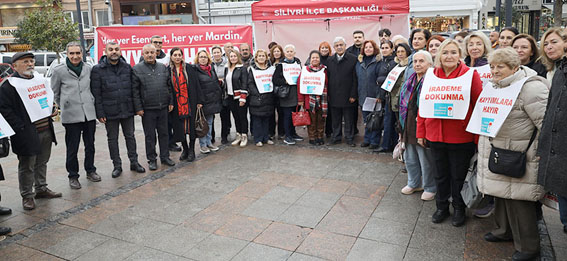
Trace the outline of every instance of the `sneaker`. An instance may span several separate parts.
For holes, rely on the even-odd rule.
[[[263,145],[263,143],[261,142],[257,142],[255,145],[258,147],[262,147]]]
[[[362,142],[364,143],[361,143],[360,147],[369,147],[370,145],[370,144],[366,142]]]
[[[293,135],[292,138],[293,140],[298,141],[303,141],[304,139],[304,138],[298,135]]]
[[[240,145],[241,139],[242,138],[240,133],[237,133],[236,136],[235,140],[231,143],[232,146],[236,146]]]
[[[288,145],[295,145],[296,143],[292,138],[286,137],[283,142]]]
[[[246,134],[241,134],[241,138],[240,147],[245,147],[247,146],[248,138]]]
[[[79,178],[69,178],[69,184],[72,190],[73,189],[81,189],[81,185],[78,179]]]
[[[423,188],[412,188],[406,185],[403,189],[402,187],[401,193],[407,195],[413,194],[414,192],[423,191]]]
[[[203,154],[207,154],[211,152],[211,150],[207,147],[201,147],[200,149],[200,153]]]
[[[269,139],[266,143],[269,145],[274,145],[274,141],[273,143],[272,139]]]
[[[207,146],[210,150],[211,151],[215,152],[219,150],[220,149],[216,146],[212,144]]]
[[[430,201],[435,199],[435,197],[436,193],[427,192],[423,192],[421,196],[421,200],[426,201]]]
[[[475,217],[482,218],[486,218],[492,215],[494,211],[494,204],[488,204],[488,205],[480,209],[476,209],[473,214]]]

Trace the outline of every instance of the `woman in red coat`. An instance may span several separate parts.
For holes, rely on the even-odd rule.
[[[435,178],[437,189],[436,202],[437,210],[432,217],[432,223],[440,223],[449,217],[449,198],[452,197],[452,203],[454,210],[452,221],[453,226],[462,226],[465,222],[465,205],[460,193],[468,170],[470,160],[476,149],[476,139],[475,135],[465,131],[477,99],[482,90],[482,83],[477,71],[469,72],[470,68],[461,61],[462,51],[455,40],[449,39],[444,41],[440,47],[435,60],[435,68],[432,74],[426,74],[425,78],[436,79],[429,86],[424,82],[420,98],[420,110],[417,120],[417,127],[416,136],[420,145],[424,147],[431,147],[434,157],[437,170]],[[437,84],[442,87],[447,86],[446,79],[454,79],[459,77],[459,85],[462,85],[461,92],[454,95],[446,95],[446,97],[461,97],[457,100],[441,100],[435,105],[435,101],[427,100],[429,93],[440,99],[449,92],[437,88],[437,97],[434,92],[428,93]],[[427,103],[431,103],[431,109],[427,110]],[[468,108],[465,107],[468,101]]]

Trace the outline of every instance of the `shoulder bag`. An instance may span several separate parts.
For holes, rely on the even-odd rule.
[[[278,98],[286,98],[289,96],[290,90],[291,89],[290,86],[284,85],[282,86],[274,86],[274,92]]]
[[[199,138],[205,137],[208,133],[209,129],[209,127],[202,108],[197,108],[197,110],[195,120],[195,127],[196,137]]]
[[[460,192],[464,202],[468,208],[475,209],[483,208],[489,201],[489,197],[484,197],[484,195],[479,191],[477,183],[477,153],[471,158],[468,171],[461,192]]]
[[[504,149],[495,147],[491,143],[491,151],[489,157],[488,167],[490,171],[496,174],[499,174],[514,178],[519,178],[523,177],[525,173],[526,163],[526,152],[524,152],[509,150]],[[535,128],[530,139],[528,146],[526,150],[527,151],[530,147],[534,140],[537,134],[537,128]]]

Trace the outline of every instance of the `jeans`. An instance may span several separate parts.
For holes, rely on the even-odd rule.
[[[293,126],[292,116],[292,112],[294,112],[296,107],[282,107],[282,115],[285,134],[286,138],[292,138],[297,135],[296,133],[295,126]]]
[[[561,223],[565,226],[567,226],[567,197],[558,196],[558,198],[560,217]]]
[[[50,158],[53,139],[52,132],[48,129],[38,133],[41,151],[40,154],[32,156],[18,156],[18,176],[20,193],[23,198],[33,198],[35,194],[32,189],[35,185],[35,192],[39,192],[44,191],[47,187],[46,179],[47,165]]]
[[[398,136],[395,130],[395,122],[396,124],[395,113],[391,110],[390,106],[385,106],[384,123],[384,131],[382,139],[382,143],[381,147],[384,149],[388,150],[392,150],[396,144],[398,139]]]
[[[257,116],[251,115],[251,121],[253,125],[253,130],[254,142],[256,143],[261,142],[265,143],[269,140],[269,136],[268,132],[269,126],[270,116]]]
[[[380,144],[381,136],[381,131],[370,131],[365,125],[364,141],[366,143],[373,145],[378,145]],[[366,124],[366,117],[372,112],[366,111],[362,111],[363,119],[365,124]]]
[[[214,113],[213,115],[209,115],[205,116],[205,118],[209,127],[209,130],[206,136],[201,138],[199,138],[199,143],[202,148],[212,145],[212,127],[214,120]]]
[[[136,142],[134,134],[135,129],[134,120],[134,116],[122,119],[106,120],[105,126],[107,133],[107,139],[109,150],[110,156],[113,163],[114,168],[121,168],[121,161],[118,142],[119,128],[121,125],[123,134],[125,139],[128,157],[131,163],[138,163],[138,157],[136,149]]]
[[[283,115],[281,107],[279,106],[280,105],[276,106],[275,111],[277,112],[277,116],[278,120],[276,122],[276,113],[270,116],[269,127],[269,135],[271,136],[275,136],[276,134],[276,126],[277,128],[277,134],[281,136],[285,133],[283,122]]]
[[[79,163],[77,157],[81,136],[82,136],[85,149],[85,153],[84,168],[87,173],[91,173],[96,172],[96,168],[94,165],[94,160],[95,148],[94,143],[96,127],[95,119],[90,121],[68,124],[62,124],[65,128],[66,159],[66,168],[69,178],[79,178]]]
[[[157,137],[159,141],[159,148],[160,152],[159,156],[162,161],[169,158],[167,121],[168,123],[168,111],[164,108],[165,109],[144,110],[144,114],[142,120],[144,130],[145,138],[146,155],[149,162],[155,161],[157,157],[156,150],[156,129],[157,131]]]
[[[436,193],[437,189],[435,183],[435,176],[436,170],[434,158],[431,149],[424,148],[416,144],[406,144],[406,149],[404,152],[405,163],[408,175],[408,181],[407,185],[412,188],[419,188],[423,187],[426,192]]]

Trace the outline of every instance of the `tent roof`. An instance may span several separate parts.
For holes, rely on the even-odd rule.
[[[409,0],[263,0],[252,4],[252,21],[304,19],[322,18],[321,19],[341,17],[400,14],[409,14]]]

